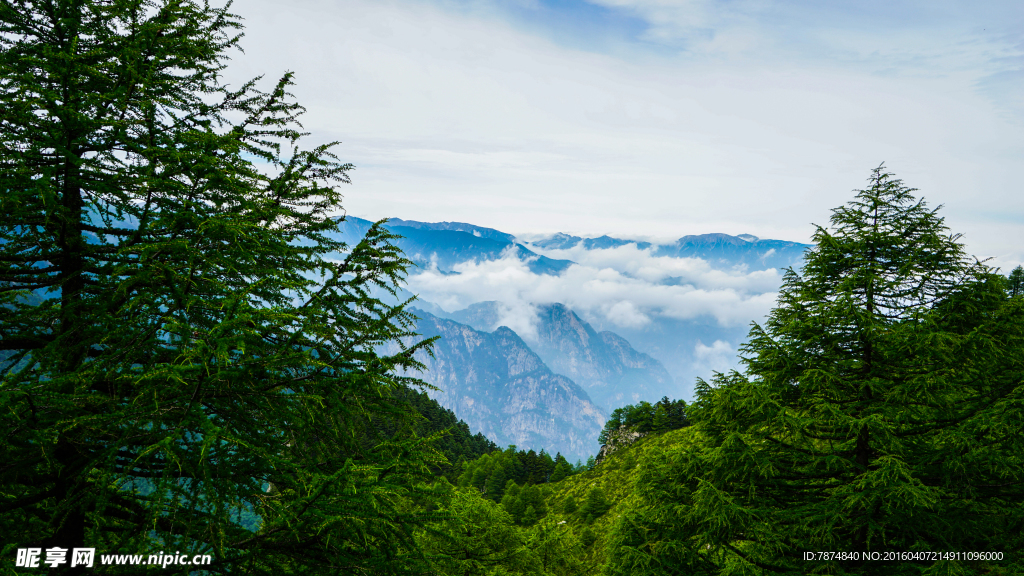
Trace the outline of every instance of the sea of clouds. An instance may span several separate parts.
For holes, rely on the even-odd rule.
[[[498,301],[505,305],[509,316],[519,314],[525,317],[510,320],[519,327],[531,324],[532,305],[557,302],[565,304],[583,317],[598,319],[619,327],[639,328],[659,317],[686,319],[709,316],[723,326],[734,326],[762,318],[773,307],[782,275],[779,270],[716,269],[703,259],[655,256],[652,249],[639,249],[634,243],[614,248],[589,250],[580,247],[564,250],[534,250],[550,258],[571,260],[576,262],[559,275],[540,274],[530,271],[528,264],[509,253],[500,259],[480,262],[467,262],[454,267],[455,275],[432,268],[410,275],[408,287],[411,291],[449,311],[460,310],[476,302]]]
[[[677,380],[687,381],[680,396],[688,397],[694,375],[710,378],[712,371],[724,371],[738,366],[736,353],[751,321],[761,322],[775,304],[783,272],[777,269],[753,270],[740,266],[724,271],[699,258],[655,256],[653,248],[639,249],[634,243],[614,248],[590,250],[580,247],[563,250],[532,249],[545,256],[575,262],[559,275],[533,273],[527,263],[508,253],[498,260],[468,262],[454,266],[454,274],[431,267],[409,275],[408,290],[452,313],[479,302],[498,301],[498,319],[490,329],[502,325],[510,327],[528,342],[537,340],[537,305],[557,302],[566,305],[599,330],[610,330],[626,337],[638,349],[662,361]],[[651,345],[660,338],[673,343],[662,346]],[[686,349],[679,351],[681,341]]]

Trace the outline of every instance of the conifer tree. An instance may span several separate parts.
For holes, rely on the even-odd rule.
[[[637,481],[640,504],[617,521],[610,547],[609,574],[936,574],[1013,573],[1020,570],[1021,529],[1024,524],[1024,386],[1024,305],[1006,296],[1003,279],[965,253],[958,236],[949,233],[940,216],[880,166],[850,203],[833,211],[830,228],[819,227],[801,272],[787,271],[777,306],[764,327],[755,325],[742,351],[747,373],[718,374],[711,384],[699,382],[697,403],[691,407],[699,449],[683,445],[647,464]],[[1000,562],[943,556],[895,562],[865,561],[865,553],[982,550],[1003,554]],[[831,561],[804,561],[804,554],[825,551],[849,553]]]
[[[588,525],[598,518],[603,515],[611,508],[611,504],[607,500],[604,491],[599,487],[595,486],[589,490],[583,505],[579,509],[579,515]]]
[[[504,467],[500,465],[496,465],[485,483],[484,491],[487,497],[495,501],[500,501],[502,497],[504,487],[507,482],[507,478]]]
[[[658,404],[652,420],[652,430],[655,432],[664,432],[670,429],[670,420],[666,409],[664,405]]]
[[[549,478],[549,482],[554,483],[560,481],[569,475],[569,466],[565,462],[561,462],[556,465],[554,470]]]
[[[510,479],[506,483],[503,490],[503,502],[506,497],[517,497],[520,491],[520,487],[514,480]]]
[[[351,166],[337,160],[330,145],[302,149],[298,106],[289,96],[290,73],[264,93],[255,80],[234,89],[219,82],[229,50],[239,44],[240,19],[224,9],[191,0],[0,0],[0,311],[0,349],[10,356],[0,365],[0,535],[5,559],[21,547],[91,547],[110,554],[148,554],[161,549],[216,556],[217,571],[255,573],[384,573],[414,569],[418,557],[410,533],[422,520],[404,500],[439,461],[432,450],[415,437],[379,438],[371,421],[403,416],[390,391],[415,382],[394,375],[418,367],[411,354],[423,343],[390,357],[377,354],[380,344],[413,335],[411,315],[370,295],[374,289],[394,291],[409,263],[392,244],[393,235],[376,225],[356,247],[335,240],[341,192]],[[237,519],[258,517],[255,533]],[[347,254],[340,263],[327,259],[327,252]]]
[[[468,475],[469,479],[469,484],[467,485],[473,486],[482,491],[483,491],[488,477],[486,469],[481,465],[473,469],[472,473]]]
[[[588,526],[584,526],[580,537],[581,545],[585,548],[589,548],[597,541],[597,536],[595,532]]]
[[[1008,291],[1011,297],[1014,297],[1024,295],[1024,267],[1018,266],[1012,270],[1008,277],[1009,286],[1008,287]]]
[[[514,480],[509,480],[506,485],[501,503],[504,510],[508,512],[515,522],[519,522],[526,507],[526,503],[522,497],[522,490]]]
[[[529,530],[527,545],[538,559],[540,571],[547,576],[582,576],[587,573],[583,566],[583,548],[580,541],[567,524],[563,523],[557,523],[551,520],[540,520]]]
[[[536,523],[539,517],[537,512],[533,505],[527,505],[522,515],[521,524],[525,526],[531,526]]]
[[[545,502],[545,492],[540,486],[531,484],[523,487],[519,494],[519,498],[524,505],[533,507],[538,518],[544,517],[547,513],[547,508]]]
[[[565,514],[572,514],[576,512],[578,507],[575,498],[570,494],[563,503],[562,509]]]

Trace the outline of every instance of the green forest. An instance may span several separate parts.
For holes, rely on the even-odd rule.
[[[0,435],[0,573],[138,574],[138,566],[16,567],[17,550],[90,547],[108,554],[210,554],[210,565],[148,568],[163,574],[625,575],[1010,575],[1024,573],[1024,269],[1004,274],[969,255],[939,212],[882,165],[870,171],[867,184],[817,228],[801,269],[787,270],[776,307],[741,347],[742,371],[707,374],[691,403],[668,398],[617,408],[604,425],[601,456],[572,464],[559,454],[497,446],[429,398],[415,354],[434,345],[414,334],[410,302],[391,304],[411,265],[381,221],[354,247],[331,240],[352,166],[337,157],[338,143],[307,147],[290,73],[229,88],[220,78],[242,36],[241,18],[225,8],[188,0],[0,0]]]

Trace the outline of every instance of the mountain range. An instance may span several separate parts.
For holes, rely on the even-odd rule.
[[[614,238],[606,235],[595,238],[586,238],[560,233],[527,244],[537,248],[563,250],[579,247],[589,250],[608,249],[632,244],[641,250],[652,249],[653,256],[668,256],[680,258],[699,258],[715,266],[729,268],[742,265],[759,269],[787,267],[797,262],[809,245],[789,241],[761,239],[745,233],[737,236],[719,233],[683,236],[671,244],[655,245],[649,242]]]
[[[752,269],[784,268],[798,263],[809,245],[790,241],[763,239],[747,234],[733,236],[721,233],[682,236],[673,243],[663,244],[604,236],[589,238],[560,233],[531,241],[519,241],[514,235],[489,228],[458,222],[431,223],[393,218],[386,223],[387,228],[404,237],[397,244],[420,267],[435,266],[439,269],[449,271],[457,264],[472,261],[496,260],[511,251],[517,258],[529,263],[531,271],[557,275],[574,263],[570,260],[549,258],[539,253],[535,249],[562,250],[579,247],[589,250],[609,249],[632,244],[641,250],[652,249],[652,255],[682,258],[698,258],[718,267],[748,266]],[[350,243],[357,242],[373,223],[369,220],[348,216],[338,222],[343,238]]]
[[[544,290],[529,290],[535,286],[574,281],[573,266],[589,267],[595,278],[614,277],[636,283],[645,281],[627,263],[612,271],[564,258],[606,254],[633,244],[636,251],[619,254],[648,256],[653,264],[684,269],[682,275],[662,275],[646,284],[650,292],[679,298],[724,294],[748,303],[762,294],[773,298],[773,286],[734,289],[697,286],[700,281],[684,271],[705,266],[731,282],[746,282],[748,278],[780,279],[779,269],[799,264],[808,245],[789,241],[760,239],[751,235],[706,234],[682,236],[673,243],[661,244],[604,236],[589,238],[560,233],[526,242],[506,232],[465,223],[390,219],[385,226],[402,237],[395,242],[417,266],[410,273],[409,291],[423,290],[419,278],[432,278],[430,297],[415,300],[416,330],[424,337],[439,336],[432,355],[419,358],[428,368],[419,377],[437,387],[430,396],[498,444],[560,452],[567,457],[583,459],[597,452],[596,438],[609,412],[622,405],[667,397],[688,399],[694,378],[736,365],[735,351],[745,335],[749,321],[725,321],[710,310],[681,316],[640,295],[613,295],[593,306],[576,308],[586,297],[571,305],[544,297]],[[339,221],[340,239],[351,245],[359,241],[373,222],[351,216]],[[607,312],[620,303],[614,298],[634,299],[643,322],[626,322]],[[521,287],[503,291],[501,266],[509,266],[508,278],[518,277]],[[573,288],[578,295],[601,294],[599,281]],[[499,268],[495,277],[483,277],[473,267],[488,263]],[[456,295],[443,292],[448,285],[464,290]],[[460,279],[438,288],[438,279]],[[407,299],[415,294],[402,290],[398,297]],[[468,289],[466,283],[493,282]],[[485,298],[497,289],[499,298]],[[512,273],[516,265],[526,271]]]
[[[535,273],[558,274],[571,265],[572,261],[551,259],[535,253],[516,241],[514,236],[491,229],[460,223],[447,222],[430,223],[393,219],[385,227],[402,237],[397,243],[409,259],[422,269],[435,268],[442,271],[452,271],[455,265],[466,262],[498,259],[509,253],[528,264],[530,270]],[[339,223],[343,238],[349,245],[359,241],[373,222],[354,217],[347,217]]]

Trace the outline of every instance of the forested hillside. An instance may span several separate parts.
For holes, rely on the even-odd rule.
[[[613,523],[633,504],[635,479],[645,463],[655,458],[658,453],[689,444],[686,429],[650,431],[641,439],[608,456],[603,462],[571,465],[561,457],[510,448],[490,453],[463,465],[457,486],[452,487],[452,500],[444,510],[461,516],[432,525],[436,529],[449,531],[450,541],[424,530],[417,539],[426,550],[436,554],[433,565],[439,574],[501,574],[579,576],[601,573],[609,554],[609,540]]]

